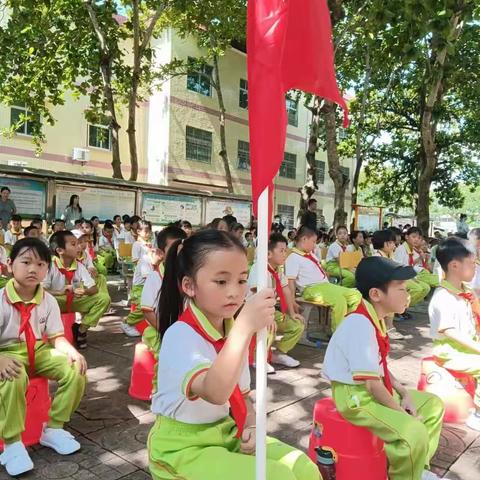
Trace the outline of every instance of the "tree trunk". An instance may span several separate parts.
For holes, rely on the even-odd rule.
[[[347,189],[350,180],[342,173],[338,152],[336,135],[337,131],[335,109],[335,103],[326,100],[322,109],[322,114],[325,122],[326,140],[326,145],[328,164],[328,169],[329,175],[333,182],[335,191],[334,198],[334,214],[333,227],[336,228],[341,225],[346,225],[347,215],[345,208],[345,197]]]
[[[300,194],[300,199],[298,217],[299,219],[305,213],[308,201],[318,189],[318,183],[315,159],[316,152],[318,151],[318,142],[320,127],[320,122],[321,118],[319,112],[321,100],[319,97],[315,96],[313,100],[313,106],[309,108],[312,114],[312,119],[309,128],[310,130],[308,146],[306,154],[307,168],[306,183],[298,190]]]
[[[221,148],[219,154],[222,159],[225,171],[228,193],[234,193],[234,190],[227,149],[226,132],[226,112],[221,85],[219,69],[218,56],[214,54],[213,59],[214,66],[213,70],[214,80],[214,87],[217,95],[220,113],[219,116],[220,136]]]
[[[130,181],[136,181],[138,177],[138,160],[136,136],[136,117],[137,99],[139,82],[141,57],[140,46],[139,4],[137,0],[133,0],[132,5],[133,42],[133,64],[128,105],[128,126],[127,131],[128,135],[130,159],[131,168],[130,177]]]
[[[445,93],[445,65],[447,57],[447,47],[445,46],[441,49],[436,51],[433,47],[429,61],[430,67],[425,70],[426,84],[426,97],[423,101],[423,107],[421,111],[421,135],[420,156],[417,191],[417,224],[425,235],[429,233],[430,217],[430,191],[438,161],[438,153],[436,141],[437,121],[434,117],[434,112],[439,106]],[[460,6],[451,20],[451,44],[457,40],[461,31],[459,24],[464,10]],[[438,45],[438,39],[433,38],[431,44]]]

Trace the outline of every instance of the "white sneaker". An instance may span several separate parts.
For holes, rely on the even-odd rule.
[[[273,363],[285,366],[289,368],[295,368],[299,366],[300,362],[286,354],[282,353],[273,353],[272,356],[272,363]]]
[[[394,328],[393,328],[387,331],[388,338],[392,340],[402,340],[406,337],[404,335],[399,332]]]
[[[442,478],[430,471],[424,470],[422,474],[421,480],[439,480]],[[449,480],[444,477],[443,480]]]
[[[267,374],[274,374],[276,373],[275,369],[271,364],[267,363]],[[256,369],[256,362],[252,363],[252,367]]]
[[[76,440],[72,434],[62,429],[51,428],[44,426],[44,428],[39,443],[43,446],[51,448],[61,455],[69,455],[79,450],[81,447],[80,443]]]
[[[140,337],[141,335],[140,333],[135,327],[128,324],[124,322],[123,321],[120,325],[121,330],[129,337]]]
[[[472,412],[467,419],[465,423],[468,427],[474,430],[479,431],[480,431],[480,412]]]
[[[13,477],[24,473],[33,469],[34,467],[33,463],[24,445],[21,441],[20,441],[4,446],[4,452],[0,456],[0,462],[5,468],[8,474]]]

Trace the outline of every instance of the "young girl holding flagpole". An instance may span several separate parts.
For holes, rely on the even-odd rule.
[[[224,232],[212,230],[204,230],[187,239],[174,242],[168,253],[159,304],[159,319],[162,342],[159,358],[158,377],[158,389],[152,400],[152,411],[158,416],[148,439],[150,473],[155,480],[178,478],[193,480],[254,480],[255,473],[255,414],[249,398],[250,378],[248,366],[248,348],[253,334],[273,323],[275,299],[272,289],[266,289],[251,297],[233,322],[233,317],[243,305],[247,289],[248,266],[245,250],[239,240]],[[272,438],[267,438],[267,480],[317,480],[321,477],[317,468],[306,455]]]

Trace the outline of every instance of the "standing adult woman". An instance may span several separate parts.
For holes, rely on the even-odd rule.
[[[67,230],[72,230],[75,225],[75,221],[80,219],[83,217],[82,213],[82,209],[79,203],[79,196],[74,194],[70,198],[69,204],[66,208],[61,218],[65,221],[65,226]]]

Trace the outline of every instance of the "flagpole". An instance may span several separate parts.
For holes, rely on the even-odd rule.
[[[266,480],[266,433],[267,397],[267,330],[264,329],[257,333],[256,356],[256,480]],[[267,266],[268,248],[269,220],[269,187],[267,187],[259,197],[257,209],[257,249],[256,253],[257,257],[257,290],[260,291],[267,288],[268,278]]]

